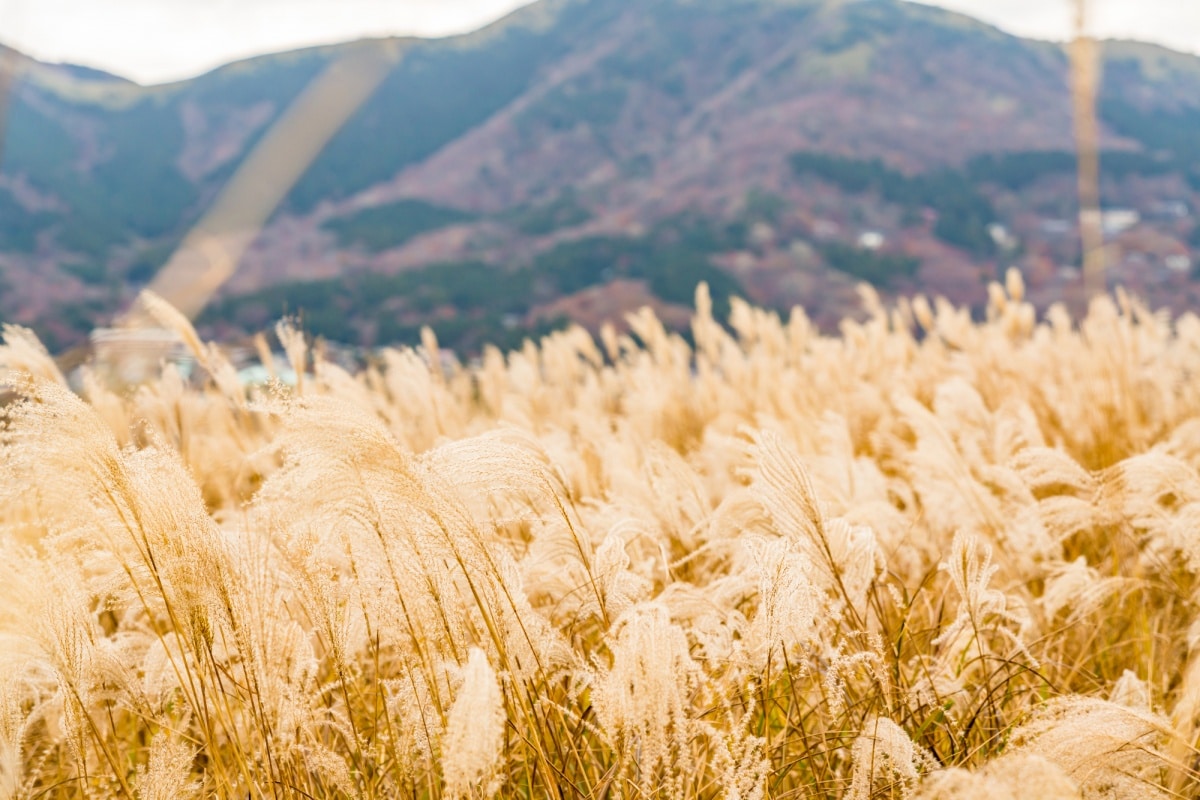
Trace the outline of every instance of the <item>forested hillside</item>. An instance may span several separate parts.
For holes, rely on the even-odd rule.
[[[1055,45],[1018,39],[960,15],[894,0],[849,3],[751,0],[542,0],[475,34],[439,40],[368,41],[257,58],[182,83],[145,88],[102,73],[26,62],[9,107],[0,184],[0,318],[34,325],[53,347],[69,346],[124,307],[152,277],[248,155],[317,76],[351,54],[387,48],[396,62],[380,86],[305,171],[204,317],[207,333],[236,336],[284,312],[305,312],[314,332],[368,346],[404,338],[431,323],[452,343],[468,346],[481,335],[516,337],[565,314],[593,326],[601,314],[649,301],[667,318],[681,318],[697,278],[775,308],[803,304],[822,322],[834,322],[856,304],[853,283],[864,278],[886,291],[929,289],[979,308],[985,282],[1010,265],[1021,268],[1039,305],[1065,296],[1077,262],[1071,121],[1064,53]],[[1114,278],[1176,308],[1195,299],[1190,265],[1200,240],[1193,211],[1200,203],[1200,60],[1149,46],[1109,43],[1100,109],[1104,131],[1104,203],[1125,213],[1114,225]],[[484,316],[438,291],[464,263],[489,270],[496,295],[514,299]],[[360,286],[372,286],[370,305],[359,304]]]

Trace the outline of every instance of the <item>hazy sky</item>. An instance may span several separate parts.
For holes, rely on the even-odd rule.
[[[522,5],[529,0],[0,0],[0,40],[44,60],[72,62],[100,68],[149,84],[190,76],[237,58],[312,44],[337,42],[369,35],[405,34],[442,35],[472,30]],[[1093,0],[1095,31],[1100,35],[1156,41],[1181,49],[1200,53],[1200,0]],[[1023,35],[1059,39],[1069,35],[1072,0],[930,0],[935,4],[967,12]]]

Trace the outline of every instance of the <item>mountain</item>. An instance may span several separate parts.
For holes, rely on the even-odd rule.
[[[257,330],[284,312],[299,312],[312,332],[364,345],[411,338],[428,323],[448,342],[470,349],[487,337],[511,340],[572,318],[587,322],[649,302],[670,319],[684,319],[695,279],[708,279],[719,299],[738,293],[781,309],[800,302],[828,322],[854,306],[854,282],[867,278],[886,291],[943,293],[960,302],[981,303],[986,280],[1016,264],[1045,303],[1069,293],[1077,253],[1068,65],[1061,46],[1016,38],[961,15],[896,0],[541,0],[476,33],[447,39],[366,41],[251,59],[185,82],[144,88],[105,74],[24,60],[9,105],[0,184],[0,318],[32,325],[55,346],[67,346],[120,309],[146,284],[247,158],[315,79],[362,53],[386,53],[395,61],[377,89],[305,171],[200,319],[207,332],[227,336]],[[1116,278],[1177,309],[1197,299],[1190,271],[1200,193],[1200,60],[1152,46],[1106,42],[1101,100],[1106,203],[1124,213],[1109,216]]]

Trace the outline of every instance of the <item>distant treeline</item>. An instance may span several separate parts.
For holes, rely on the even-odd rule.
[[[444,263],[391,275],[363,272],[329,280],[285,283],[252,293],[216,301],[203,314],[201,324],[227,323],[246,330],[264,329],[282,314],[299,314],[307,332],[336,341],[369,345],[417,342],[421,325],[430,324],[444,344],[463,352],[475,351],[488,341],[503,346],[518,346],[523,338],[544,332],[557,323],[526,326],[523,321],[536,305],[620,278],[645,280],[651,292],[666,303],[691,304],[697,282],[708,282],[718,316],[727,313],[729,298],[742,290],[737,280],[711,263],[712,254],[741,246],[740,231],[736,226],[720,226],[698,218],[676,218],[660,224],[642,238],[592,237],[564,243],[535,257],[531,263],[512,269],[476,261]]]
[[[882,253],[837,242],[829,242],[819,246],[819,251],[829,267],[845,273],[878,287],[885,287],[893,284],[897,278],[912,278],[921,264],[918,258],[897,254]]]
[[[347,216],[330,219],[323,224],[324,228],[334,233],[341,245],[361,248],[376,253],[401,246],[418,236],[453,225],[478,220],[481,216],[457,209],[436,205],[417,199],[404,199],[389,204],[363,209]],[[568,189],[549,202],[524,205],[493,216],[495,221],[527,236],[540,236],[580,225],[591,219],[591,212],[580,203],[574,191]]]
[[[1162,172],[1177,172],[1186,178],[1194,190],[1200,191],[1200,108],[1186,107],[1175,110],[1163,110],[1147,111],[1122,100],[1107,98],[1100,102],[1100,114],[1103,121],[1117,133],[1139,142],[1150,155],[1145,157],[1157,164]],[[1109,171],[1111,154],[1106,154],[1104,169]]]
[[[966,165],[965,174],[974,181],[993,184],[1014,191],[1019,191],[1048,176],[1075,173],[1077,168],[1077,155],[1068,151],[1028,151],[975,157]],[[1133,175],[1156,175],[1171,172],[1176,167],[1170,160],[1138,152],[1112,150],[1100,154],[1103,175],[1120,179]]]
[[[343,245],[362,247],[370,252],[377,253],[399,246],[421,234],[474,219],[474,215],[455,209],[438,206],[420,200],[406,199],[394,203],[364,209],[350,216],[337,218],[328,221],[322,226],[335,234]]]
[[[931,209],[939,214],[933,233],[947,243],[979,255],[991,254],[995,246],[987,227],[998,218],[991,204],[980,192],[975,181],[962,171],[946,169],[910,176],[888,167],[880,159],[862,160],[811,152],[798,152],[789,157],[791,168],[797,176],[812,176],[833,184],[851,193],[877,192],[883,200],[898,205],[913,217],[924,209]]]
[[[995,245],[987,227],[998,219],[993,205],[980,188],[989,184],[1011,191],[1019,191],[1046,177],[1073,173],[1077,166],[1076,154],[1066,151],[1028,151],[980,156],[972,159],[960,169],[946,168],[914,175],[907,175],[889,167],[880,159],[855,159],[821,153],[799,152],[790,156],[790,165],[795,175],[816,177],[851,193],[875,192],[885,201],[901,207],[909,219],[917,219],[921,210],[930,209],[938,214],[933,233],[942,240],[976,255],[986,256],[994,253]],[[1102,154],[1102,169],[1106,176],[1123,178],[1133,174],[1148,175],[1166,174],[1181,168],[1170,152],[1147,153],[1124,151],[1109,151]],[[1171,132],[1162,143],[1178,146],[1182,140],[1192,140],[1176,126],[1167,126]],[[1200,157],[1199,141],[1196,154]]]

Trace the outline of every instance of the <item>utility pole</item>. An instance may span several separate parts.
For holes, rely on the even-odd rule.
[[[15,86],[19,64],[19,55],[17,51],[0,44],[0,165],[3,165],[4,147],[6,139],[9,104]]]
[[[1075,35],[1069,49],[1071,68],[1071,85],[1078,166],[1079,222],[1081,242],[1084,293],[1088,299],[1107,290],[1105,252],[1100,195],[1100,141],[1096,107],[1101,68],[1098,45],[1089,28],[1088,0],[1075,0]]]
[[[21,65],[21,53],[0,41],[0,166],[2,166],[7,132],[9,109]],[[13,23],[19,16],[19,5],[15,0],[7,4],[7,13],[2,17],[10,24],[0,28],[0,32],[9,33],[17,27]]]

